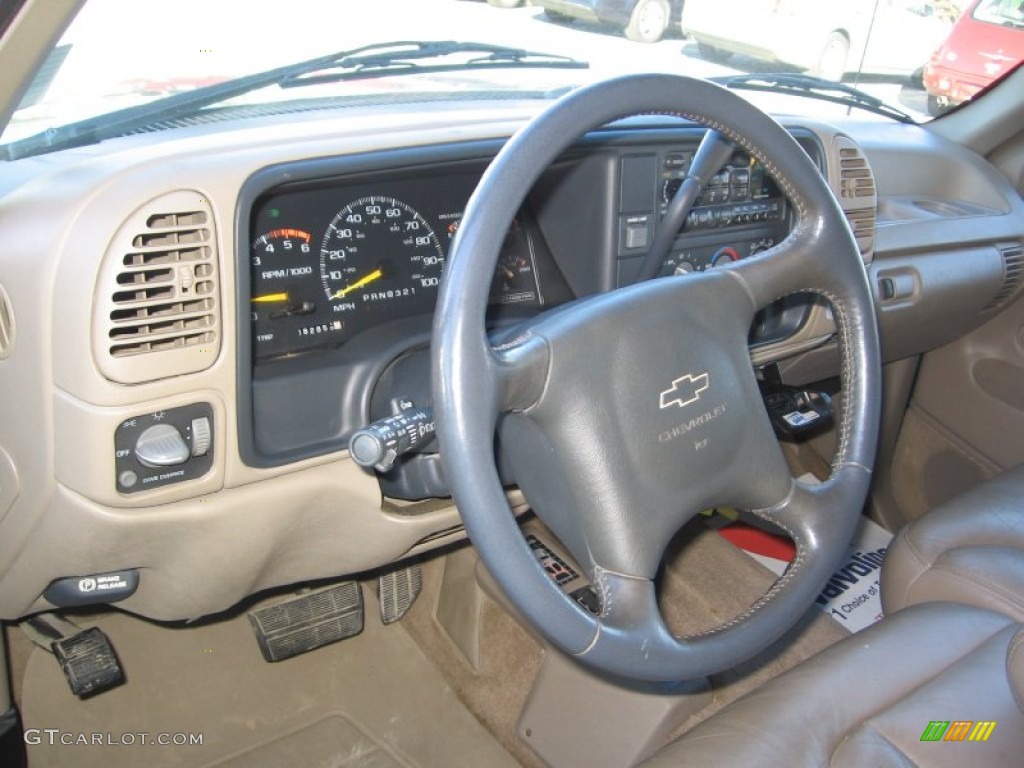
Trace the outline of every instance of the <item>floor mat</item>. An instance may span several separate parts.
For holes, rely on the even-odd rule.
[[[290,765],[307,768],[406,768],[410,765],[396,756],[390,750],[362,731],[343,715],[333,714],[315,723],[216,763],[209,768],[277,768]]]
[[[32,768],[66,766],[115,768],[144,765],[148,768],[187,766],[330,766],[339,768],[404,766],[513,766],[517,764],[472,716],[401,625],[381,626],[374,591],[364,587],[367,613],[366,627],[361,635],[272,665],[262,659],[245,614],[197,626],[169,628],[114,611],[78,623],[101,626],[116,648],[129,682],[84,702],[73,697],[53,656],[37,648],[30,657],[24,675],[21,703],[24,727],[37,735],[40,743],[27,746]],[[202,744],[157,744],[160,735],[201,735]]]

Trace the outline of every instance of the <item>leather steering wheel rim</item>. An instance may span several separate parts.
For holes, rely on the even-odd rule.
[[[801,617],[841,558],[857,524],[868,489],[877,438],[880,395],[880,356],[872,296],[862,259],[840,207],[815,165],[782,126],[735,94],[705,81],[670,75],[636,75],[602,82],[567,94],[512,137],[490,165],[469,202],[446,265],[432,332],[433,394],[440,448],[452,494],[479,555],[514,606],[540,633],[565,652],[602,671],[634,679],[664,681],[697,678],[729,668],[771,644]],[[502,242],[513,216],[542,172],[583,134],[619,119],[642,114],[674,115],[711,127],[761,160],[790,201],[797,219],[787,239],[770,250],[710,272],[662,278],[584,299],[541,315],[496,347],[490,342],[484,325],[488,294]],[[797,291],[817,293],[831,301],[842,362],[843,411],[831,476],[821,485],[792,479],[763,408],[749,357],[747,334],[755,311]],[[666,629],[658,608],[653,580],[667,541],[692,515],[718,504],[746,508],[786,529],[796,544],[797,556],[785,575],[744,614],[707,633],[677,639]],[[541,568],[519,531],[494,464],[496,433],[529,503],[585,568],[601,599],[601,615],[592,615],[570,600]]]

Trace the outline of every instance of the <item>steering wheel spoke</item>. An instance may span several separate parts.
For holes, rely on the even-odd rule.
[[[550,351],[543,339],[526,330],[492,349],[494,369],[501,413],[526,411],[538,401],[545,385],[550,367]]]
[[[817,272],[813,264],[817,249],[814,238],[803,239],[798,231],[776,246],[755,256],[729,264],[725,269],[741,282],[755,309],[759,310],[788,295],[804,290],[819,290],[814,276]]]

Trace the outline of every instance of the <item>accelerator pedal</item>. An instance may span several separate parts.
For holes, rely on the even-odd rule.
[[[384,625],[390,624],[402,618],[407,612],[421,592],[422,584],[422,570],[418,562],[406,567],[383,574],[379,578],[378,586],[381,620]]]
[[[280,661],[359,634],[364,627],[364,611],[361,590],[357,582],[352,581],[315,591],[304,593],[280,603],[250,612],[248,616],[263,656],[267,662]]]

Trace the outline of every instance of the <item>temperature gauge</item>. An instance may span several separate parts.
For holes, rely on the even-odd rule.
[[[528,228],[523,222],[520,213],[513,219],[502,245],[489,295],[489,304],[540,304],[541,300],[533,240]],[[445,228],[448,238],[448,247],[457,233],[461,223],[461,213],[450,216]]]

